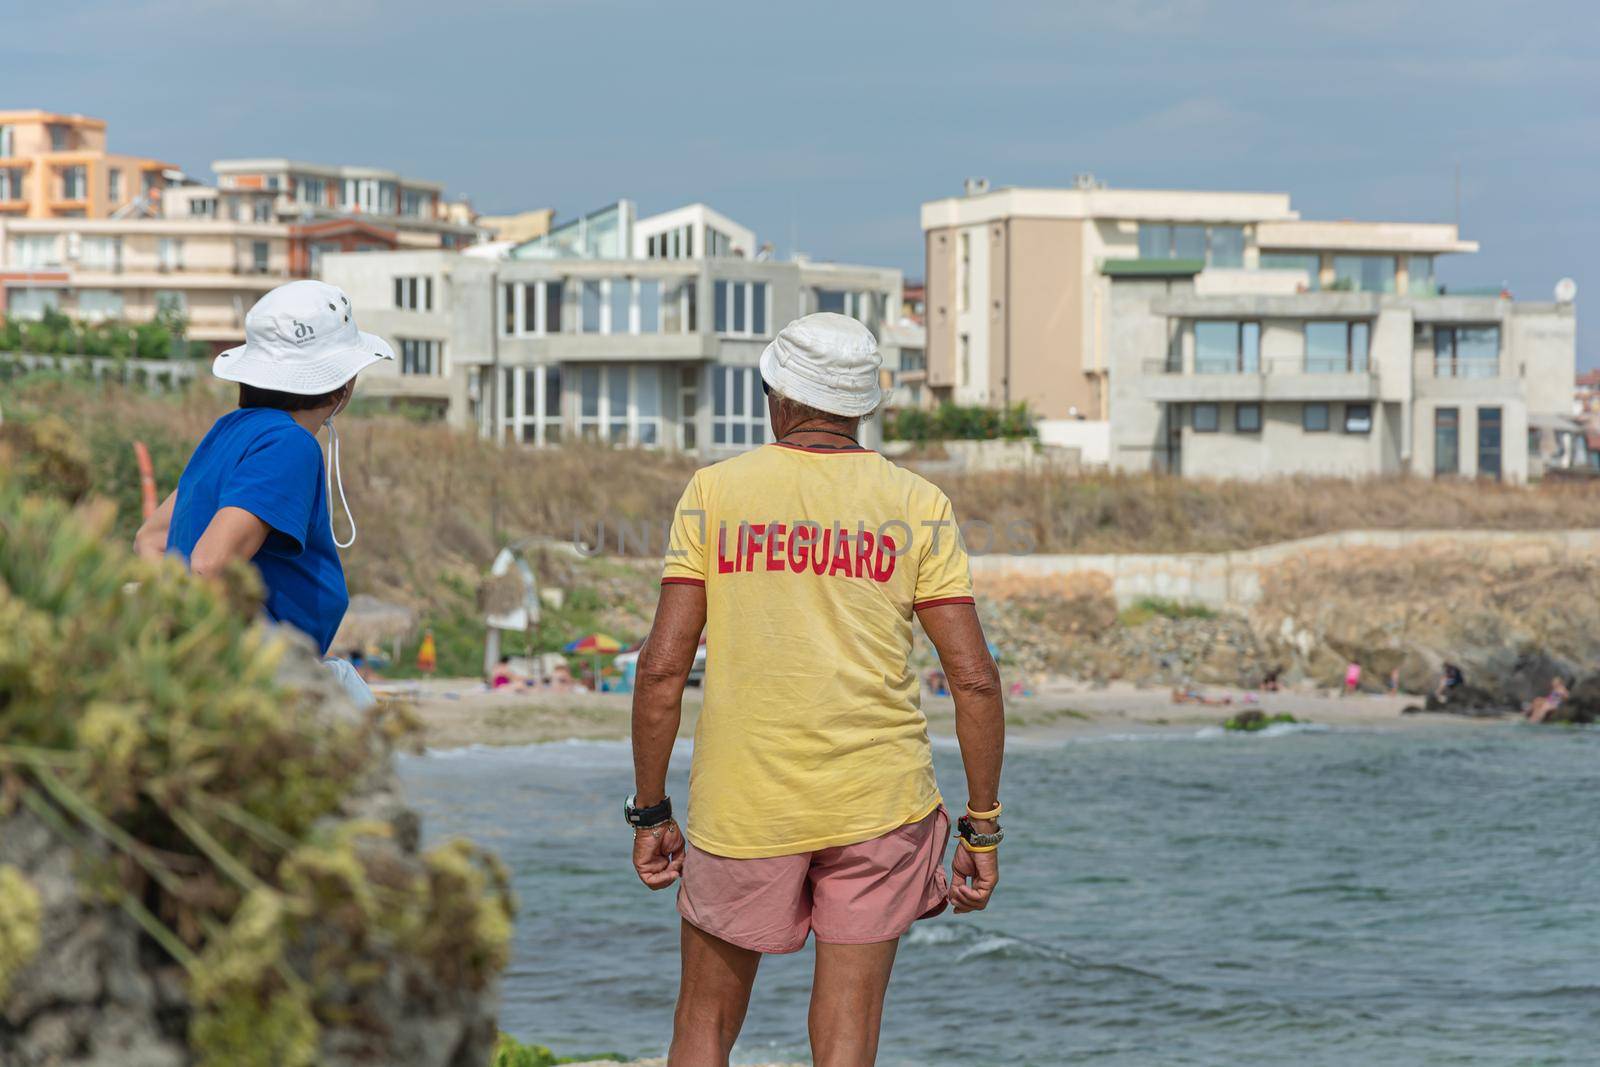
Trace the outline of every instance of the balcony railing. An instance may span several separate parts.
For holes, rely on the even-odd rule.
[[[1260,362],[1250,361],[1230,365],[1219,361],[1196,360],[1192,369],[1186,372],[1177,357],[1150,359],[1143,360],[1141,365],[1144,375],[1183,375],[1195,377],[1234,376],[1345,375],[1368,375],[1373,372],[1367,357],[1274,357]]]

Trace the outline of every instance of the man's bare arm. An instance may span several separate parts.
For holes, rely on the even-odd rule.
[[[632,713],[632,732],[636,779],[636,804],[643,807],[658,803],[665,795],[665,782],[672,749],[680,725],[682,694],[695,657],[706,618],[705,589],[697,584],[672,583],[663,585],[651,631],[640,652],[636,673]]]
[[[998,669],[988,648],[975,607],[970,604],[943,604],[919,610],[918,618],[935,647],[954,700],[957,735],[968,784],[967,801],[978,811],[991,810],[998,799],[1005,733],[1004,708]]]
[[[174,490],[151,515],[147,517],[136,534],[134,541],[134,547],[137,555],[144,559],[154,561],[158,560],[164,555],[178,490]]]
[[[229,506],[218,510],[195,546],[189,561],[191,571],[199,576],[216,577],[230,563],[236,560],[250,561],[261,548],[271,529],[265,522],[247,510]]]

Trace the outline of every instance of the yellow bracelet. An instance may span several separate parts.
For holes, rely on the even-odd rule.
[[[959,839],[961,847],[969,852],[974,854],[995,852],[1000,845],[978,846],[971,845],[963,838]]]
[[[992,811],[984,812],[975,811],[969,803],[966,807],[967,816],[972,819],[987,820],[997,819],[1003,811],[1003,805],[998,802]]]

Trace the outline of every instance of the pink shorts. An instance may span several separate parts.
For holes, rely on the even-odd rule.
[[[798,952],[814,929],[819,943],[862,944],[897,939],[917,920],[938,915],[946,907],[949,885],[942,861],[951,831],[948,814],[942,805],[926,817],[868,841],[792,855],[752,859],[718,857],[687,844],[678,897],[679,913],[692,925],[736,946],[764,953]]]

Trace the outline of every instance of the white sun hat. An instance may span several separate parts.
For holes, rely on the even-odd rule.
[[[246,343],[217,355],[212,371],[220,379],[287,393],[313,396],[337,390],[363,369],[381,360],[394,360],[393,348],[383,338],[358,330],[349,298],[338,287],[314,280],[298,280],[272,289],[251,308],[245,319]]]
[[[791,321],[764,350],[760,360],[761,376],[771,389],[790,399],[828,413],[849,417],[864,416],[878,407],[882,399],[879,374],[882,361],[874,335],[856,319],[823,311]]]

